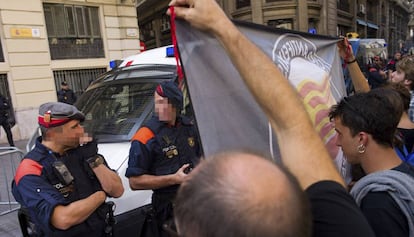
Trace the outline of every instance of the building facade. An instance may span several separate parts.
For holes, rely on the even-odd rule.
[[[270,26],[314,33],[323,35],[336,36],[345,35],[350,32],[358,33],[360,38],[384,38],[388,44],[388,52],[398,51],[406,41],[412,39],[408,25],[413,8],[413,1],[401,0],[216,0],[230,18],[247,21]],[[168,18],[164,15],[169,1],[159,0],[161,1],[142,0],[137,2],[137,8],[141,33],[141,38],[149,48],[158,47],[170,43]]]
[[[40,104],[51,101],[57,101],[57,92],[60,88],[60,83],[65,80],[79,96],[83,91],[96,76],[107,71],[110,60],[122,58],[139,52],[139,36],[135,0],[40,0],[20,1],[0,0],[0,41],[1,45],[0,62],[0,92],[10,100],[13,106],[11,113],[16,123],[12,129],[14,140],[26,139],[31,136],[37,125],[37,112]],[[6,141],[4,133],[0,131],[0,142],[4,143]]]

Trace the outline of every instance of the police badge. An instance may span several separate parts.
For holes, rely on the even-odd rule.
[[[189,136],[188,141],[189,146],[194,147],[195,143],[194,137],[190,137]]]

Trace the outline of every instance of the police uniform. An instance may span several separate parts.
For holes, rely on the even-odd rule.
[[[57,92],[58,100],[60,102],[69,104],[73,105],[76,102],[77,98],[73,90],[69,89],[62,89]],[[60,84],[63,86],[67,86],[68,84],[64,81]]]
[[[87,145],[69,150],[62,155],[53,152],[46,147],[41,142],[41,137],[39,137],[36,142],[35,148],[26,155],[19,165],[17,169],[15,177],[12,183],[12,193],[15,198],[29,213],[31,221],[35,223],[35,232],[34,236],[57,236],[61,237],[72,236],[84,236],[97,237],[104,236],[104,230],[106,226],[105,217],[109,210],[107,205],[103,204],[83,222],[66,230],[59,230],[51,225],[50,220],[55,207],[59,205],[67,205],[75,201],[86,198],[97,191],[102,190],[100,183],[88,163],[85,153]],[[57,126],[66,121],[58,120],[49,121],[48,125]],[[84,116],[77,110],[73,112],[75,116]],[[73,108],[63,106],[65,112]],[[70,109],[65,111],[65,107]]]
[[[181,91],[173,81],[166,81],[159,84],[156,88],[155,92],[160,96],[168,99],[168,103],[173,105],[177,113],[174,126],[165,121],[160,121],[158,117],[154,116],[140,128],[134,136],[132,140],[129,157],[128,167],[125,176],[130,177],[148,174],[158,176],[174,174],[185,164],[190,164],[189,169],[193,168],[198,162],[201,155],[200,146],[195,128],[191,120],[187,117],[178,115],[183,105],[183,96]],[[162,225],[173,216],[172,203],[178,189],[179,185],[174,185],[153,190],[152,203],[158,227],[154,229],[162,230]],[[163,231],[161,231],[160,236],[169,236]],[[183,171],[188,173],[188,170]]]
[[[147,123],[142,126],[134,136],[131,145],[128,166],[125,176],[128,177],[137,176],[145,174],[156,175],[167,175],[176,173],[184,164],[190,164],[191,169],[199,162],[200,152],[200,146],[196,132],[193,123],[187,117],[181,116],[177,117],[176,126],[171,126],[164,122],[159,121],[158,117],[154,116]],[[160,225],[166,220],[172,217],[172,202],[178,189],[179,185],[174,185],[153,190],[152,204],[156,212],[158,224]]]

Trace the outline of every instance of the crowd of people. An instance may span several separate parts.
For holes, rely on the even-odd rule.
[[[257,152],[240,150],[223,152],[203,159],[197,133],[192,120],[180,114],[183,104],[183,94],[174,82],[159,83],[154,92],[155,115],[137,131],[132,140],[126,174],[118,174],[109,168],[104,157],[98,153],[96,142],[80,126],[85,116],[73,106],[65,103],[53,102],[40,105],[38,121],[42,131],[34,149],[26,155],[17,170],[12,186],[14,196],[28,211],[39,236],[111,236],[108,215],[111,209],[105,201],[107,197],[120,197],[124,191],[119,175],[126,175],[132,190],[153,189],[152,204],[155,218],[150,236],[264,236],[365,236],[414,236],[414,167],[399,157],[397,146],[402,144],[411,153],[413,141],[410,116],[414,114],[414,101],[410,93],[414,78],[414,61],[410,58],[403,58],[395,63],[395,71],[390,74],[392,85],[373,88],[361,71],[346,40],[338,42],[339,53],[347,65],[356,93],[342,99],[330,109],[329,116],[338,135],[336,145],[341,147],[349,163],[361,167],[363,174],[350,189],[336,168],[324,144],[315,130],[299,95],[275,64],[237,29],[214,0],[172,0],[169,6],[174,6],[176,17],[186,20],[194,27],[207,32],[219,40],[250,91],[267,116],[278,139],[282,162],[279,166]]]

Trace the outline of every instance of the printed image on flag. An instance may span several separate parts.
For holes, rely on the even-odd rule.
[[[191,101],[192,102],[205,156],[222,151],[238,149],[245,149],[255,151],[273,158],[277,163],[281,160],[275,136],[264,113],[251,95],[234,66],[219,42],[209,34],[194,29],[186,22],[177,20],[177,39],[180,56],[185,75]],[[339,38],[314,35],[301,32],[296,32],[243,22],[235,22],[236,26],[272,60],[296,89],[302,98],[315,128],[325,143],[333,159],[338,159],[342,164],[343,154],[335,144],[336,133],[328,117],[330,107],[338,102],[346,94],[341,64],[336,44]],[[280,113],[289,108],[280,108]],[[245,58],[246,62],[255,58]],[[249,68],[254,72],[256,68]]]

